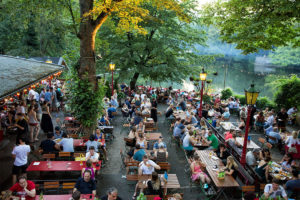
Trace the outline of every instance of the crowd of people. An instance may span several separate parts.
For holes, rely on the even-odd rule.
[[[179,147],[182,146],[187,155],[191,173],[191,180],[195,182],[199,181],[204,184],[204,188],[211,187],[212,181],[205,170],[206,165],[195,152],[198,144],[206,145],[206,150],[213,150],[223,163],[225,174],[236,178],[238,174],[238,164],[235,158],[228,149],[228,145],[240,155],[242,151],[242,145],[237,141],[237,137],[242,137],[246,127],[247,109],[241,105],[237,98],[231,97],[226,100],[221,100],[219,95],[213,96],[211,101],[203,104],[202,113],[199,113],[200,104],[195,91],[188,92],[166,88],[140,87],[133,91],[125,84],[120,84],[120,91],[126,95],[123,105],[118,100],[118,91],[114,90],[114,95],[103,99],[105,111],[99,120],[99,126],[110,126],[120,106],[122,116],[128,120],[130,128],[127,138],[126,145],[131,147],[127,154],[128,159],[139,162],[138,171],[139,175],[153,175],[146,183],[147,187],[142,192],[163,197],[162,183],[168,181],[163,177],[158,176],[156,170],[160,170],[159,162],[167,162],[169,154],[164,138],[160,137],[154,143],[147,140],[145,129],[146,118],[152,118],[156,127],[159,113],[158,108],[158,102],[164,103],[168,106],[164,113],[167,120],[171,122],[172,137]],[[36,195],[34,183],[26,179],[26,171],[29,154],[31,150],[30,145],[39,141],[40,129],[48,137],[39,144],[40,154],[53,153],[60,151],[74,153],[74,139],[65,131],[60,119],[56,119],[56,126],[53,125],[52,115],[63,109],[63,84],[57,80],[50,83],[45,83],[40,93],[31,88],[26,98],[22,97],[20,102],[10,106],[7,110],[7,115],[3,124],[8,131],[15,131],[17,135],[16,140],[16,145],[11,153],[15,159],[13,169],[13,186],[9,189],[12,193],[30,200]],[[291,108],[287,111],[283,108],[276,114],[275,110],[266,108],[261,111],[254,106],[251,110],[249,130],[253,130],[265,135],[267,142],[279,148],[285,154],[279,163],[282,170],[292,173],[293,177],[285,183],[285,187],[279,186],[283,183],[271,175],[271,164],[273,160],[269,148],[265,148],[249,150],[246,155],[246,162],[255,172],[263,183],[267,183],[264,190],[265,198],[279,196],[286,198],[293,193],[294,189],[299,187],[299,154],[300,136],[299,131],[287,132],[286,123],[295,124],[296,107]],[[92,166],[99,161],[102,153],[105,160],[108,160],[106,146],[99,142],[98,139],[105,140],[105,134],[97,128],[86,143],[86,167],[82,169],[81,176],[76,183],[73,193],[73,199],[79,199],[81,194],[91,194],[96,195],[96,169]],[[234,115],[238,117],[237,127],[226,131],[222,131],[222,122],[232,121]],[[121,199],[116,188],[111,188],[102,199]],[[133,196],[133,200],[137,197],[139,188],[137,183]],[[219,140],[217,134],[222,134],[225,142]],[[151,151],[149,156],[147,150]]]

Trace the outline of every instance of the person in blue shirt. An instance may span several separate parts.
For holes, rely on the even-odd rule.
[[[112,113],[117,111],[116,108],[112,107],[111,103],[110,105],[109,103],[109,109],[108,107],[107,111],[109,118],[114,118],[113,114]]]
[[[63,132],[61,131],[59,126],[56,126],[55,129],[54,138],[57,139],[61,139],[63,134]]]
[[[47,90],[44,97],[45,99],[44,98],[45,102],[50,103],[51,103],[52,98],[52,94],[48,88]]]
[[[138,144],[136,144],[136,148],[137,150],[135,154],[134,152],[133,159],[140,162],[144,160],[143,159],[144,155],[146,155],[146,153],[144,149],[139,147],[141,146]]]
[[[67,134],[65,133],[61,136],[64,138],[60,141],[59,145],[63,147],[63,152],[74,152],[74,143],[73,138],[69,138]]]
[[[133,121],[131,121],[134,126],[138,125],[143,119],[142,120],[141,113],[138,111],[137,110],[136,115],[132,120]]]
[[[278,129],[279,128],[275,127],[274,126],[273,131],[271,131],[265,134],[268,136],[272,136],[270,137],[276,138],[276,140],[268,138],[268,142],[272,144],[278,144],[281,140],[282,139],[280,134],[278,133]]]
[[[185,128],[184,124],[185,120],[183,118],[180,123],[179,125],[178,123],[178,125],[174,127],[173,135],[176,139],[180,139],[182,136],[184,132]]]
[[[160,145],[162,145],[166,151],[167,147],[165,143],[164,141],[163,143],[163,138],[164,137],[160,136],[157,142],[154,143],[153,150],[158,150]]]

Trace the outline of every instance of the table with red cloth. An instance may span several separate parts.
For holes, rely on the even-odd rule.
[[[27,171],[27,172],[34,171],[38,171],[42,172],[42,171],[46,172],[53,171],[79,171],[83,170],[81,169],[86,167],[85,161],[34,161],[28,166]],[[97,169],[95,170],[100,170],[101,166],[101,161],[98,162],[99,165],[97,167],[97,163],[93,163],[93,167]]]
[[[61,195],[43,195],[43,199],[48,200],[69,200],[72,196],[72,194],[63,194]],[[79,199],[84,200],[84,199],[88,200],[92,200],[94,199],[94,195],[92,194],[81,194],[81,198]],[[35,200],[40,200],[40,195],[36,195]]]

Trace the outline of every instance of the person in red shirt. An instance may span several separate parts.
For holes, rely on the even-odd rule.
[[[15,193],[17,194],[13,196],[17,196],[21,198],[21,199],[24,198],[27,200],[34,200],[35,195],[36,197],[36,192],[35,185],[32,181],[26,180],[28,179],[24,176],[20,176],[18,179],[18,182],[12,186],[9,190],[13,192],[13,194]]]
[[[230,129],[230,131],[225,133],[224,135],[225,137],[225,141],[226,141],[233,138],[233,134],[235,133],[234,129]]]

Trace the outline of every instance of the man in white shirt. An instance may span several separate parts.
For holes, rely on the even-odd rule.
[[[272,111],[269,112],[269,117],[268,117],[266,122],[264,126],[264,130],[265,129],[274,124],[274,116]]]
[[[36,100],[36,92],[32,89],[30,89],[28,95],[28,99],[29,101]]]
[[[62,137],[64,138],[60,141],[59,145],[63,147],[63,152],[74,152],[74,142],[73,138],[69,138],[67,134],[65,133],[63,133]]]
[[[86,160],[90,160],[94,163],[99,161],[99,155],[96,151],[95,153],[95,148],[94,146],[90,146],[89,150],[90,151],[86,153]]]
[[[264,196],[268,199],[269,197],[273,199],[280,196],[281,197],[285,199],[286,200],[288,200],[287,195],[283,187],[281,186],[280,185],[280,181],[277,179],[273,179],[272,184],[266,184],[265,188],[264,189]]]
[[[159,170],[161,169],[159,165],[157,165],[154,161],[150,160],[149,160],[147,155],[144,155],[143,160],[139,165],[139,175],[152,175],[152,172],[156,171],[155,170],[155,169]],[[135,189],[135,193],[134,193],[133,197],[136,197],[138,189],[139,181],[136,185]]]
[[[257,159],[259,155],[259,149],[255,149],[252,151],[248,151],[246,155],[246,163],[250,166],[254,168],[257,164]]]
[[[27,140],[23,137],[20,137],[19,140],[19,145],[14,147],[12,154],[13,158],[15,159],[12,172],[13,178],[13,184],[17,183],[16,182],[17,176],[18,175],[20,171],[23,176],[26,176],[26,172],[28,159],[28,155],[30,152],[30,146],[25,144],[25,140]]]

